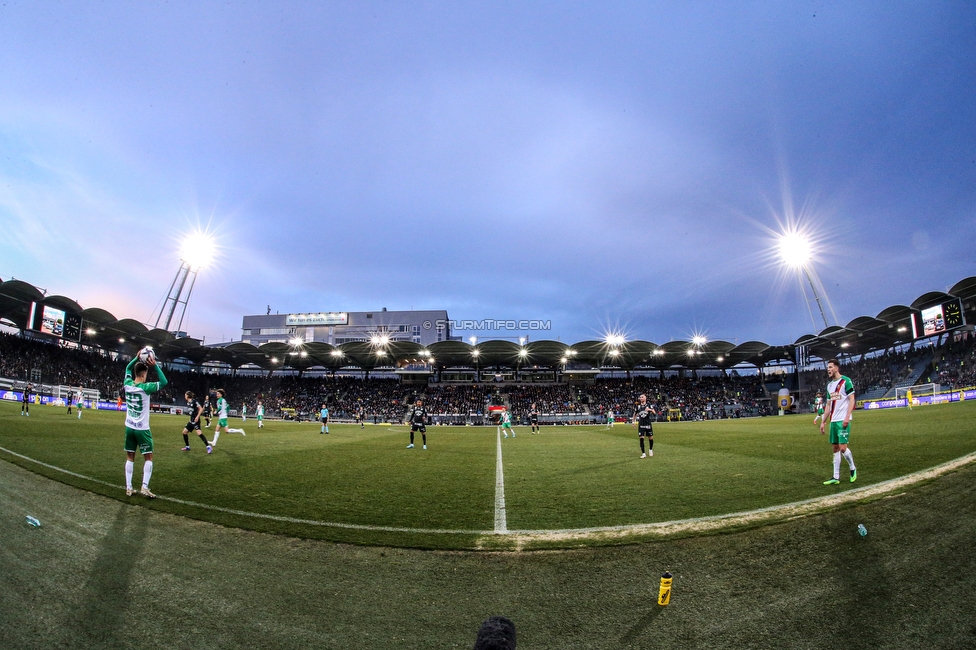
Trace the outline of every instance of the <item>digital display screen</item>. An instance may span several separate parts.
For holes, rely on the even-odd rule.
[[[914,338],[925,338],[958,328],[966,324],[962,309],[961,301],[957,298],[944,303],[926,308],[912,314],[912,325]]]
[[[44,305],[41,318],[41,322],[39,330],[43,333],[59,337],[63,336],[65,316],[65,311]]]

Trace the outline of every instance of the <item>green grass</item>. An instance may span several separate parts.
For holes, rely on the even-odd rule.
[[[809,416],[656,425],[654,458],[641,460],[635,430],[623,424],[609,431],[599,427],[549,427],[539,436],[520,426],[518,438],[503,441],[508,530],[572,529],[658,522],[744,511],[832,494],[922,470],[976,451],[976,404],[962,403],[905,411],[857,412],[850,443],[859,467],[859,482],[832,487],[820,485],[831,471],[831,449]],[[250,517],[158,499],[152,503],[133,497],[131,501],[151,508],[242,528],[358,543],[439,548],[495,547],[476,531],[492,531],[494,516],[496,436],[494,428],[430,427],[427,450],[407,450],[407,428],[331,425],[331,435],[318,435],[318,425],[270,421],[262,431],[252,419],[245,423],[248,437],[223,433],[214,454],[207,456],[198,438],[191,437],[192,453],[181,452],[183,417],[152,415],[156,451],[152,490],[161,496],[228,509],[299,519],[364,526],[417,529],[421,532],[330,527]],[[19,404],[0,403],[0,447],[115,486],[122,485],[122,414],[85,411],[80,422],[57,407],[33,407],[31,419],[19,416]],[[3,458],[67,483],[125,501],[121,490],[54,471],[4,453]],[[446,535],[423,532],[430,529],[462,531]],[[137,463],[136,482],[141,476],[141,463]]]

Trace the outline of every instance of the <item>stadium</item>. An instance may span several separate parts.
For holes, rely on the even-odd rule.
[[[4,7],[0,31],[0,186],[0,648],[577,648],[963,648],[976,646],[976,302],[970,100],[956,95],[970,77],[972,8],[764,6],[701,10],[685,6],[334,5],[281,7],[249,6]]]

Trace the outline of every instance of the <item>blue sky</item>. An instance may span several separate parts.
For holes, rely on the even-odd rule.
[[[0,279],[14,276],[124,317],[149,320],[178,267],[179,239],[196,226],[210,224],[219,237],[220,263],[201,273],[188,314],[188,330],[211,341],[238,337],[243,314],[298,311],[445,308],[454,319],[549,319],[552,339],[584,340],[617,326],[632,337],[661,342],[704,331],[712,338],[787,343],[814,329],[797,280],[770,261],[770,232],[792,215],[820,241],[816,266],[840,324],[976,274],[976,83],[976,6],[965,2],[571,3],[32,3],[7,1],[0,9]]]

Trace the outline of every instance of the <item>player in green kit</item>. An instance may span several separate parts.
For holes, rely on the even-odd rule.
[[[218,423],[215,428],[214,437],[211,445],[215,447],[222,428],[225,432],[232,433],[240,433],[246,436],[244,429],[232,429],[228,427],[228,403],[225,398],[226,392],[222,389],[218,389],[216,393],[218,397],[217,401]]]
[[[168,380],[152,356],[146,363],[134,357],[127,366],[123,388],[126,406],[126,416],[125,423],[126,433],[124,446],[127,458],[125,468],[126,495],[130,497],[133,493],[132,483],[135,455],[137,450],[143,454],[145,461],[144,465],[142,487],[139,494],[151,499],[156,497],[148,488],[153,468],[153,441],[149,424],[150,408],[150,395],[167,386]],[[146,382],[148,367],[154,367],[158,378],[157,382]]]
[[[262,402],[258,401],[256,409],[256,416],[258,423],[258,428],[263,428],[264,408]]]
[[[511,415],[509,411],[506,410],[501,413],[500,420],[501,431],[502,431],[505,438],[509,438],[508,434],[509,430],[513,439],[515,436],[515,432],[512,427],[511,420]]]
[[[824,485],[840,484],[840,474],[841,456],[847,461],[850,472],[850,482],[855,482],[857,478],[857,471],[852,454],[848,446],[850,431],[850,425],[855,405],[855,398],[853,384],[849,377],[841,375],[838,359],[830,359],[827,364],[828,375],[830,380],[827,385],[828,405],[826,410],[827,418],[830,422],[829,431],[829,441],[833,447],[833,474],[831,479],[824,481]],[[821,434],[825,433],[825,421],[820,421]]]
[[[817,415],[814,420],[814,423],[816,423],[823,420],[824,410],[824,400],[821,392],[818,391],[814,403]]]

